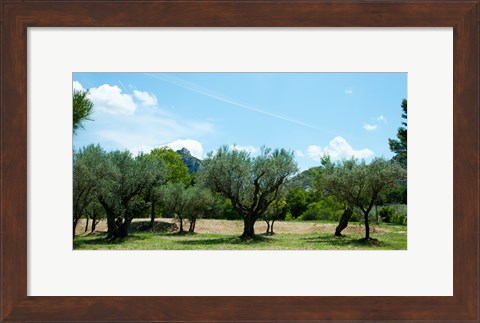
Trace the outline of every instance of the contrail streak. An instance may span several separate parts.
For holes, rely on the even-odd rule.
[[[161,76],[154,74],[149,73],[145,73],[145,75],[170,83],[176,86],[184,88],[191,91],[223,102],[228,103],[247,110],[256,112],[265,115],[278,119],[309,128],[323,131],[331,133],[330,132],[311,125],[288,117],[262,110],[258,108],[237,101],[231,98],[229,98],[193,83],[179,78],[164,74]]]
[[[120,79],[119,81],[118,81],[122,88],[125,92],[126,93],[128,93],[129,92]]]

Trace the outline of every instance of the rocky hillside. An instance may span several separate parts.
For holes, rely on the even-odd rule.
[[[191,155],[190,151],[184,147],[180,150],[175,151],[180,155],[180,158],[187,167],[190,174],[195,173],[199,171],[202,165],[202,164],[201,160]]]
[[[289,180],[289,184],[293,187],[300,187],[309,190],[312,186],[315,176],[314,174],[316,169],[320,168],[318,167],[314,167],[300,173]]]

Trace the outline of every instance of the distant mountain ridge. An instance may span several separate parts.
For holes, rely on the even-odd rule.
[[[313,167],[311,168],[306,170],[298,174],[289,180],[289,183],[291,187],[302,188],[307,190],[311,189],[315,178],[315,171],[319,169],[319,167]]]
[[[189,174],[196,173],[201,169],[202,165],[202,161],[199,159],[191,155],[190,151],[186,148],[184,147],[181,149],[176,151],[176,153],[180,155],[180,158],[185,165],[187,166]]]

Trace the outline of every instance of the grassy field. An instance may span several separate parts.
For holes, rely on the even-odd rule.
[[[243,227],[243,221],[211,220],[197,220],[196,233],[180,235],[176,233],[176,225],[172,219],[162,219],[157,221],[153,230],[147,231],[141,231],[142,226],[146,224],[146,220],[136,220],[132,224],[132,229],[130,235],[122,241],[109,242],[105,238],[106,223],[102,222],[97,226],[97,230],[92,234],[83,233],[84,222],[78,225],[74,243],[74,249],[89,249],[93,250],[104,249],[131,250],[356,250],[361,249],[384,250],[407,250],[407,226],[384,224],[371,226],[371,237],[378,240],[367,242],[361,240],[364,236],[364,226],[358,223],[351,223],[345,231],[343,237],[337,237],[333,235],[336,223],[312,221],[304,222],[276,222],[274,228],[275,233],[272,237],[265,235],[266,225],[263,221],[258,221],[255,226],[256,239],[249,241],[244,241],[239,238]]]

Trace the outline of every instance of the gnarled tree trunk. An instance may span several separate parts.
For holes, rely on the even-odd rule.
[[[254,229],[254,225],[256,220],[253,216],[249,215],[246,215],[244,218],[244,230],[242,235],[241,236],[242,239],[247,239],[254,238],[255,236]]]
[[[194,233],[196,223],[196,219],[195,217],[191,219],[190,220],[190,224],[188,232],[190,233]]]
[[[270,220],[266,220],[264,221],[268,224],[267,225],[266,235],[272,235],[274,234],[273,230],[273,226],[275,221],[274,219]]]
[[[335,232],[335,236],[342,236],[341,232],[348,226],[348,223],[353,213],[351,209],[348,207],[346,207],[342,215],[338,225],[336,228]]]
[[[183,218],[180,218],[179,220],[180,228],[178,233],[180,234],[184,233],[183,224]]]

